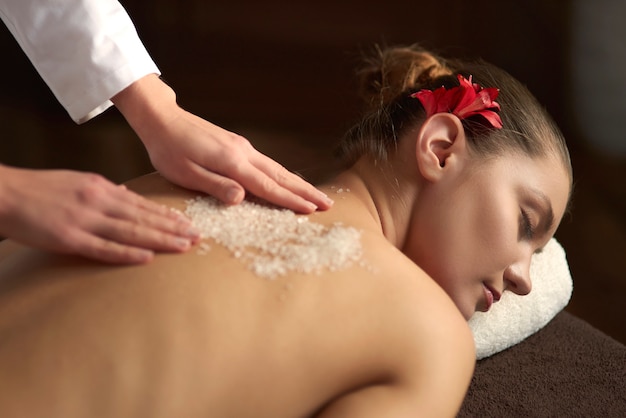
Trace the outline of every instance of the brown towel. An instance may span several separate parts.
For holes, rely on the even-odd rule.
[[[517,345],[478,362],[470,388],[458,417],[626,417],[626,347],[572,314],[562,311],[546,327]]]

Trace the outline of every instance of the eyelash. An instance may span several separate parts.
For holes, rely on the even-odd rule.
[[[527,211],[526,211],[522,209],[521,212],[522,220],[521,225],[523,232],[524,237],[529,240],[533,238],[535,233],[534,227],[531,221],[530,216]]]

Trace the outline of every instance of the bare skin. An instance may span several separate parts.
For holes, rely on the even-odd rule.
[[[152,263],[141,266],[109,267],[70,257],[54,256],[6,242],[2,244],[3,259],[0,265],[0,391],[0,415],[63,417],[96,416],[217,416],[336,417],[453,416],[459,408],[473,371],[474,358],[473,341],[465,320],[449,297],[436,283],[385,239],[378,218],[372,213],[368,191],[357,175],[349,174],[337,180],[352,192],[342,195],[331,212],[311,214],[311,220],[326,224],[339,220],[363,230],[362,240],[367,268],[356,266],[337,272],[306,276],[298,275],[272,280],[256,277],[215,243],[209,253],[158,254]],[[181,209],[185,199],[193,195],[152,174],[128,186],[158,202]]]
[[[336,178],[332,184],[350,192],[340,194],[332,211],[309,215],[311,220],[328,225],[338,221],[361,230],[365,265],[319,275],[292,275],[273,281],[256,277],[216,243],[206,256],[193,251],[178,255],[158,255],[150,265],[112,268],[75,259],[51,256],[28,249],[8,248],[0,267],[0,406],[2,415],[23,414],[70,417],[100,414],[104,416],[279,416],[364,417],[455,416],[462,401],[474,366],[473,338],[465,321],[475,310],[487,310],[505,289],[522,295],[530,290],[527,268],[531,256],[549,240],[564,213],[569,194],[569,179],[562,165],[552,157],[532,158],[513,153],[481,160],[470,153],[459,118],[449,114],[436,114],[400,141],[399,148],[387,165],[363,160]],[[153,175],[141,179],[129,186],[152,200],[178,209],[191,194]],[[320,188],[328,193],[338,189],[328,186]]]

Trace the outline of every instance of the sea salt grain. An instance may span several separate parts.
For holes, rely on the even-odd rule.
[[[201,242],[198,246],[197,254],[203,255],[207,254],[210,250],[211,249],[210,245],[205,242]]]
[[[289,210],[270,207],[249,201],[245,201],[235,206],[226,206],[212,197],[198,197],[187,201],[185,213],[192,221],[193,225],[200,230],[202,238],[211,238],[228,249],[237,258],[245,262],[254,273],[262,277],[273,278],[285,275],[290,272],[311,273],[319,273],[325,269],[334,271],[346,268],[361,260],[362,252],[360,233],[357,229],[337,223],[329,227],[310,221],[308,217],[300,216]]]

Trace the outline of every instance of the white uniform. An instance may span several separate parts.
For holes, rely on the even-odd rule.
[[[118,1],[114,0],[0,0],[0,16],[44,80],[75,122],[82,123],[101,113],[112,105],[110,98],[143,76],[153,73],[161,74],[140,40],[131,19]]]

